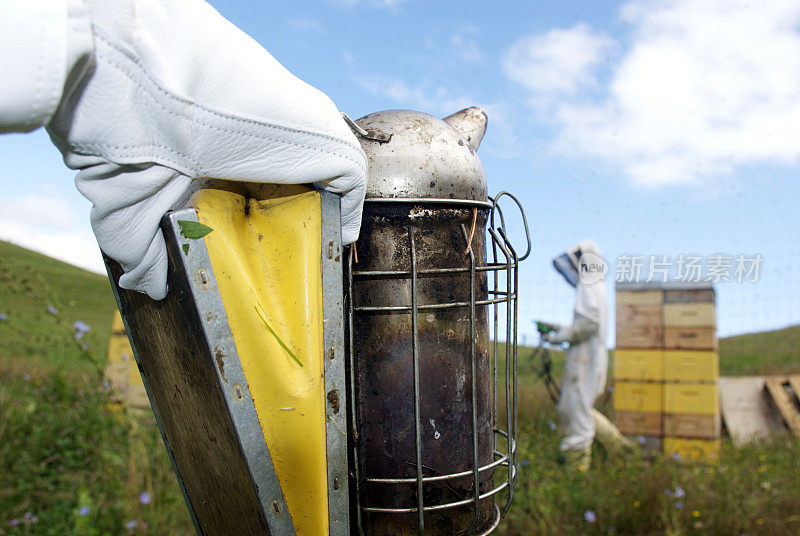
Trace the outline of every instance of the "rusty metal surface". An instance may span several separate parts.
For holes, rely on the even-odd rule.
[[[353,285],[353,339],[356,437],[364,512],[362,523],[368,536],[418,535],[418,512],[394,514],[368,511],[373,508],[416,509],[418,504],[417,483],[385,484],[370,479],[417,477],[416,440],[411,313],[358,311],[362,307],[407,307],[412,303],[411,278],[364,279],[356,276]],[[427,507],[461,501],[475,496],[473,452],[472,366],[470,348],[470,307],[454,308],[419,311],[417,318],[419,366],[419,404],[422,474],[427,477],[467,472],[463,477],[424,483],[423,492],[425,534],[446,535],[486,529],[495,522],[493,497],[480,500],[477,527],[473,527],[474,504],[441,510],[427,511]],[[410,268],[409,227],[414,231],[417,269],[424,273],[417,278],[417,305],[470,302],[470,274],[466,272],[424,276],[425,270],[469,267],[462,227],[472,228],[473,209],[431,205],[383,205],[379,207],[367,204],[363,218],[362,237],[358,244],[359,261],[354,271],[387,271]],[[488,305],[477,306],[474,327],[475,336],[478,466],[490,465],[494,461],[492,421],[492,382],[489,358]],[[488,210],[478,210],[472,247],[480,265],[485,265],[485,228]],[[476,273],[476,301],[488,300],[486,271]],[[479,474],[479,495],[493,490],[493,468]]]

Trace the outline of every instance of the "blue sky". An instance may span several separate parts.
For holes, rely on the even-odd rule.
[[[444,116],[472,104],[488,110],[490,126],[479,151],[492,192],[508,190],[521,197],[533,230],[534,253],[521,270],[521,328],[532,338],[532,318],[569,321],[573,292],[551,268],[550,259],[575,242],[593,236],[612,265],[619,255],[699,255],[762,255],[758,282],[718,284],[719,331],[723,335],[800,324],[800,286],[795,268],[800,262],[798,199],[800,195],[800,138],[795,131],[800,123],[800,10],[794,1],[775,0],[765,4],[722,0],[540,2],[453,2],[410,0],[330,0],[318,2],[211,1],[222,14],[256,39],[293,73],[330,95],[342,111],[354,118],[382,109],[407,108]],[[0,138],[0,236],[83,266],[100,269],[99,255],[88,225],[89,204],[74,188],[73,177],[42,131],[29,135],[8,135]]]

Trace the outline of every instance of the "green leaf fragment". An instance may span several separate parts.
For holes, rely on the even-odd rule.
[[[213,231],[213,229],[201,223],[187,220],[177,220],[181,230],[181,235],[189,239],[199,239]]]
[[[304,367],[302,363],[295,354],[281,339],[277,334],[271,327],[263,315],[262,315],[257,306],[253,306],[256,312],[272,335],[274,336],[280,345],[292,358],[300,367]]]
[[[182,243],[182,249],[185,255],[188,255],[189,251],[189,244],[184,243],[183,245]]]

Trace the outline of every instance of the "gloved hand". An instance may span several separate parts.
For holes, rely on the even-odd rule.
[[[6,3],[0,11],[19,10],[13,23],[16,29],[0,39],[0,47],[12,51],[20,44],[4,42],[32,33],[42,34],[22,41],[41,49],[19,53],[24,59],[11,61],[37,83],[28,90],[43,94],[30,101],[28,112],[14,114],[13,99],[0,98],[0,130],[30,130],[44,123],[68,166],[78,170],[77,187],[93,204],[91,222],[101,249],[125,268],[119,285],[161,299],[166,295],[167,256],[159,224],[161,216],[179,200],[193,178],[209,178],[278,183],[313,183],[319,188],[342,194],[342,242],[355,242],[359,232],[366,177],[366,157],[329,97],[290,74],[267,51],[201,0],[29,0],[24,3]],[[27,95],[14,93],[23,102]]]
[[[549,324],[552,326],[553,330],[546,333],[541,336],[548,342],[552,344],[560,344],[566,341],[567,330],[564,329],[564,327],[558,324]]]

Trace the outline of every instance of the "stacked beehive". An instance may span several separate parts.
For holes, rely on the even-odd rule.
[[[615,419],[620,431],[628,435],[644,436],[651,445],[662,443],[665,453],[691,459],[702,458],[716,459],[719,450],[720,420],[718,396],[718,363],[716,331],[715,292],[710,285],[681,285],[617,284],[617,339],[614,360],[615,393],[614,397]]]

